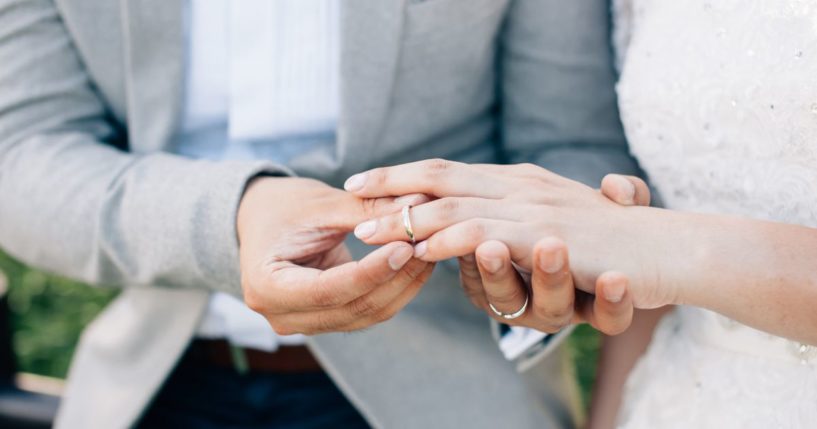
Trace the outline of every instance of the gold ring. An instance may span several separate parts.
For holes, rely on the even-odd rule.
[[[410,205],[402,207],[402,218],[406,234],[407,234],[412,244],[416,244],[414,232],[412,226],[410,216],[410,209],[413,207]]]

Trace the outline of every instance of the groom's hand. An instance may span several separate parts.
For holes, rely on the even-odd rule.
[[[498,241],[489,241],[480,245],[473,256],[459,258],[462,285],[472,303],[503,323],[530,327],[548,333],[557,332],[572,323],[588,323],[605,334],[614,335],[622,332],[630,326],[633,312],[632,300],[627,292],[627,277],[613,272],[604,273],[596,279],[595,292],[591,294],[576,290],[570,268],[567,246],[561,240],[554,238],[543,238],[533,247],[533,267],[529,289],[511,262],[510,252],[506,245]],[[642,180],[634,177],[609,174],[602,182],[601,193],[620,205],[649,205],[650,199],[649,189]],[[526,299],[530,299],[528,310],[517,319],[509,320],[497,316],[489,307],[489,303],[502,313],[512,314],[523,307]]]
[[[239,205],[237,220],[243,293],[246,304],[267,319],[278,334],[315,334],[329,332],[358,330],[391,318],[416,295],[431,273],[434,265],[414,258],[412,246],[404,242],[391,243],[376,250],[359,261],[353,261],[343,243],[345,236],[362,220],[398,211],[404,205],[421,203],[426,200],[423,196],[408,196],[396,201],[391,198],[364,200],[315,180],[298,178],[260,177],[249,184]]]

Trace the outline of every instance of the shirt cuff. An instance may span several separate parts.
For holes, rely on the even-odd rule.
[[[551,353],[568,337],[576,326],[572,325],[554,334],[549,334],[525,327],[513,327],[492,321],[492,328],[500,350],[506,359],[516,363],[517,371],[523,372],[531,368]]]

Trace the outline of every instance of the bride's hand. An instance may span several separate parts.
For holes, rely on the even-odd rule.
[[[597,280],[593,294],[575,290],[566,245],[560,239],[549,237],[538,241],[533,250],[535,262],[529,289],[512,265],[509,248],[500,241],[488,241],[479,245],[473,257],[462,257],[460,263],[462,284],[472,303],[497,321],[514,326],[523,326],[549,333],[555,333],[572,324],[588,323],[596,329],[608,335],[616,335],[626,330],[632,321],[633,311],[632,299],[627,289],[627,278],[623,274],[612,272],[603,273]],[[495,310],[505,314],[512,314],[523,308],[528,308],[521,315],[510,320],[497,314]]]
[[[560,237],[571,251],[574,280],[577,288],[589,293],[595,293],[597,279],[602,273],[614,269],[628,275],[634,304],[640,308],[653,308],[673,303],[676,292],[670,287],[662,287],[656,279],[658,259],[665,256],[650,251],[661,246],[650,244],[661,240],[659,229],[651,223],[646,208],[620,206],[591,188],[533,165],[471,165],[441,160],[429,160],[414,163],[376,169],[354,176],[347,181],[345,188],[361,197],[369,198],[417,193],[425,193],[439,199],[411,209],[411,219],[417,243],[415,256],[428,261],[435,261],[472,254],[483,242],[497,240],[507,245],[512,259],[524,269],[532,271],[534,246],[541,237]],[[407,239],[401,216],[397,214],[365,222],[357,226],[356,235],[368,244],[380,244]]]
[[[607,335],[616,335],[626,330],[632,321],[633,307],[631,296],[627,291],[627,277],[614,272],[605,272],[597,279],[594,294],[576,290],[571,273],[567,247],[562,240],[549,236],[538,241],[533,250],[535,265],[528,285],[513,266],[509,250],[503,242],[491,241],[480,244],[474,255],[459,257],[460,275],[462,286],[473,305],[481,309],[498,321],[514,326],[525,326],[544,332],[555,333],[572,324],[587,323]],[[608,175],[602,182],[601,193],[611,200],[622,205],[649,205],[650,193],[645,183],[639,178],[617,175]],[[494,309],[505,314],[513,314],[525,306],[528,300],[527,311],[517,318],[510,320],[495,313]]]

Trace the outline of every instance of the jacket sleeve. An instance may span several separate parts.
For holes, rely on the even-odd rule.
[[[604,175],[611,172],[640,175],[641,171],[629,153],[619,117],[615,92],[615,76],[610,39],[609,5],[607,0],[562,1],[558,0],[512,0],[502,38],[500,63],[501,77],[501,152],[509,163],[529,162],[597,188]]]
[[[133,154],[118,148],[124,146],[91,82],[53,3],[47,0],[0,0],[0,247],[29,265],[94,284],[125,286],[147,285],[218,290],[240,294],[240,280],[235,222],[237,206],[247,181],[259,173],[282,174],[283,168],[265,163],[217,163],[191,160],[163,153]]]

